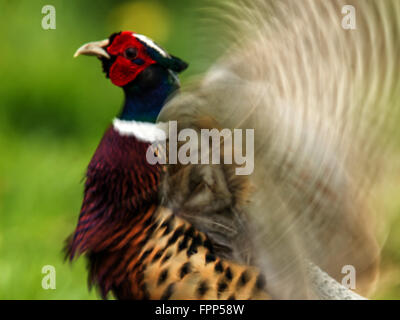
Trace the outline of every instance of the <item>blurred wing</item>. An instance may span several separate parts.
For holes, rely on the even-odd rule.
[[[271,1],[254,0],[249,1],[217,1],[212,11],[218,12],[216,20],[224,31],[221,42],[229,45],[225,53],[200,81],[188,88],[165,108],[160,116],[160,121],[175,120],[189,122],[205,116],[213,117],[222,128],[255,128],[255,169],[249,179],[254,188],[248,203],[243,206],[251,248],[246,247],[253,263],[264,271],[269,291],[276,297],[313,297],[307,285],[310,281],[304,257],[309,259],[330,275],[340,281],[343,276],[342,269],[345,265],[355,266],[358,292],[367,293],[376,278],[380,250],[376,240],[374,216],[383,220],[383,214],[379,211],[376,191],[379,184],[395,166],[388,161],[397,132],[400,108],[398,101],[399,84],[398,77],[400,58],[400,2],[396,0],[374,1],[345,1],[293,0]],[[342,20],[351,11],[341,11],[346,4],[355,7],[356,30],[349,30],[342,28]]]

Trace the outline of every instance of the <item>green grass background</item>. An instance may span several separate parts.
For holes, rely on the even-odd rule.
[[[84,259],[80,259],[72,265],[63,262],[62,248],[64,240],[74,229],[81,203],[83,186],[82,181],[86,167],[106,127],[117,112],[122,102],[122,93],[104,77],[97,59],[83,57],[76,60],[72,58],[74,51],[82,44],[91,40],[102,40],[113,32],[128,29],[143,33],[157,40],[171,52],[190,62],[192,67],[184,74],[183,79],[206,68],[206,62],[197,62],[199,47],[193,36],[198,13],[195,0],[175,1],[75,1],[47,0],[43,1],[13,0],[0,0],[0,299],[98,299],[96,292],[88,292]],[[400,229],[400,220],[397,214],[400,206],[392,200],[393,226],[384,247],[383,276],[376,295],[377,298],[400,298],[400,289],[398,267],[400,263],[400,237],[396,231]],[[42,7],[48,4],[56,7],[57,30],[45,30],[41,29]],[[44,290],[41,286],[42,276],[41,270],[44,265],[55,265],[57,284],[56,290]]]

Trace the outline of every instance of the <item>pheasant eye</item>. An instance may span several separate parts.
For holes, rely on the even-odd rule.
[[[126,59],[132,60],[136,58],[138,53],[137,49],[133,47],[129,47],[131,48],[127,48],[124,52],[124,55]]]

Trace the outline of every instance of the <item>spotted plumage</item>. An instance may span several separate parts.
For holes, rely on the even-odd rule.
[[[259,271],[254,268],[217,258],[210,260],[209,258],[212,254],[209,249],[200,244],[196,245],[196,252],[179,249],[179,242],[187,237],[189,243],[204,243],[207,239],[206,235],[196,230],[188,223],[177,217],[168,209],[159,208],[153,216],[157,219],[157,226],[139,254],[130,263],[138,267],[132,270],[132,279],[138,278],[142,279],[148,293],[147,299],[226,299],[234,294],[237,299],[265,299],[269,298],[264,286],[260,286],[257,281],[260,276]],[[179,231],[167,234],[163,233],[167,225]],[[137,291],[138,297],[145,297],[144,292]],[[246,284],[240,277],[246,273]],[[162,259],[169,255],[173,258],[166,261]],[[159,254],[160,258],[154,259]],[[226,271],[230,276],[226,276]],[[152,251],[147,254],[148,250]],[[131,270],[128,266],[127,270]]]

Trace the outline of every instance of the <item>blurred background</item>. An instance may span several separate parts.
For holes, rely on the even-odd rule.
[[[151,37],[174,54],[189,62],[191,67],[182,75],[182,81],[205,70],[216,53],[202,47],[196,36],[201,14],[198,0],[89,1],[56,1],[0,0],[0,263],[0,299],[94,299],[98,297],[95,291],[88,292],[84,258],[72,264],[64,262],[62,250],[65,238],[73,231],[78,217],[83,191],[83,180],[85,169],[105,129],[118,111],[122,103],[121,90],[110,83],[101,72],[101,66],[97,59],[83,58],[75,60],[71,57],[76,49],[85,42],[107,38],[111,33],[123,30],[131,30]],[[374,299],[400,299],[400,210],[399,187],[391,185],[382,187],[388,226],[383,245],[381,277]],[[57,290],[44,290],[41,285],[43,275],[41,271],[44,265],[52,265],[56,268]],[[43,30],[41,24],[43,16],[42,7],[46,5],[53,5],[56,9],[56,30]],[[208,57],[201,56],[205,51]]]

